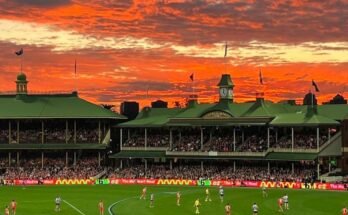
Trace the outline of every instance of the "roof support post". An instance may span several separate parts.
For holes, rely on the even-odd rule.
[[[267,149],[271,148],[270,147],[270,129],[271,128],[267,127]]]
[[[41,124],[41,144],[44,144],[44,122],[42,119]]]
[[[317,133],[316,131],[317,135],[316,133],[317,145],[317,151],[319,152],[320,139],[319,138],[319,127],[317,127]]]
[[[9,135],[8,140],[10,145],[12,141],[11,138],[12,134],[11,133],[11,122],[9,119]]]
[[[294,129],[292,126],[291,131],[291,138],[292,138],[291,143],[292,145],[291,146],[291,150],[293,153],[294,149]]]
[[[320,180],[320,163],[318,158],[317,167],[317,180]]]
[[[19,134],[20,126],[19,128],[20,124],[18,119],[17,121],[17,144],[19,144]]]
[[[330,128],[328,128],[328,141],[331,142],[331,137]]]
[[[66,159],[65,166],[68,167],[68,163],[69,157],[68,152],[66,152]]]
[[[172,170],[173,166],[173,160],[171,159],[169,164],[170,166],[170,170]]]
[[[292,174],[294,174],[294,162],[292,162]]]
[[[67,145],[68,142],[68,120],[66,120],[66,124],[65,135],[65,141]]]
[[[278,143],[278,128],[274,129],[276,130],[275,137],[275,143]]]
[[[77,131],[76,126],[76,120],[74,120],[74,144],[76,144],[77,140],[77,132],[76,129]]]
[[[270,175],[270,162],[268,160],[268,164],[267,162],[268,166],[267,171],[268,171],[268,175]]]
[[[147,159],[144,159],[145,171],[145,176],[147,176],[147,173],[146,175],[147,171]]]
[[[203,174],[204,170],[204,163],[205,162],[201,161],[201,171]]]
[[[99,150],[98,155],[98,167],[102,166],[101,165],[101,154]]]
[[[147,128],[145,128],[145,140],[144,138],[145,144],[144,142],[145,146],[145,151],[147,148]]]
[[[101,141],[101,122],[99,119],[98,124],[98,142],[100,145]]]
[[[236,170],[236,161],[233,161],[233,171],[235,174]]]
[[[74,151],[74,155],[73,159],[74,159],[73,161],[73,165],[76,166],[77,159],[77,155],[76,151]]]
[[[201,145],[200,149],[203,150],[203,146],[204,138],[203,128],[201,126],[200,131],[201,129],[200,140]]]
[[[8,155],[9,167],[11,166],[11,152],[9,152]]]
[[[242,131],[242,145],[244,142],[244,129],[242,128],[241,127]]]
[[[124,129],[120,128],[120,149],[122,152],[123,142],[123,130]]]
[[[44,167],[44,152],[41,152],[41,169],[45,168]]]
[[[127,140],[129,140],[131,135],[130,130],[130,128],[128,128],[127,131]]]
[[[233,150],[235,153],[236,149],[236,130],[234,126],[233,131]],[[235,172],[235,167],[234,170]],[[235,162],[234,163],[235,165]]]
[[[17,150],[16,157],[16,165],[19,166],[20,165],[19,161],[20,163],[20,156],[18,151]]]
[[[121,158],[120,163],[120,169],[123,169],[123,160]]]
[[[172,150],[173,148],[173,133],[172,128],[170,128],[169,137],[169,149]]]

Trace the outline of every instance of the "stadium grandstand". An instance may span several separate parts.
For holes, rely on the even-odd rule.
[[[293,181],[341,181],[346,179],[342,176],[348,172],[348,122],[347,118],[348,106],[344,104],[318,105],[314,103],[307,105],[299,105],[289,102],[274,103],[264,99],[263,92],[258,93],[254,102],[236,103],[233,97],[234,84],[229,74],[223,74],[218,85],[219,99],[217,103],[203,104],[198,103],[197,96],[192,95],[185,108],[155,108],[145,107],[134,120],[121,123],[116,126],[119,130],[120,152],[108,156],[115,159],[118,165],[110,170],[109,177],[120,178],[170,178],[193,179],[231,179],[254,180]],[[314,99],[314,94],[310,94]]]
[[[105,170],[101,167],[105,160],[106,156],[106,150],[112,141],[111,136],[111,127],[121,121],[126,119],[126,117],[89,102],[80,98],[77,92],[67,93],[29,93],[27,77],[24,73],[20,73],[17,77],[16,84],[16,91],[12,93],[0,93],[0,158],[1,176],[2,180],[27,179],[75,178],[88,178],[99,174]]]

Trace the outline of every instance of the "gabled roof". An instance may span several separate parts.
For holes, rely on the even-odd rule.
[[[76,92],[69,94],[53,94],[31,95],[0,95],[0,119],[24,119],[47,118],[87,118],[94,119],[92,118],[107,119],[126,119],[126,117],[119,114],[103,108],[95,104],[89,102],[78,97]]]
[[[289,111],[284,107],[287,106],[288,106],[288,104],[284,104],[274,103],[269,101],[265,101],[262,99],[259,99],[255,102],[250,104],[253,104],[241,115],[244,117],[258,117],[263,116],[274,117],[279,114],[283,113],[287,113]]]
[[[117,127],[161,127],[165,125],[168,122],[170,117],[174,116],[182,110],[178,108],[153,108],[145,107],[138,115],[135,119],[124,123],[120,123]]]
[[[276,126],[308,126],[329,125],[339,125],[339,121],[338,123],[337,121],[314,112],[307,110],[306,112],[300,111],[295,113],[291,113],[281,114],[277,115],[275,119],[272,120],[270,124]]]

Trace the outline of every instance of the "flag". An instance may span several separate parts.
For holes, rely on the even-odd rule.
[[[312,82],[312,86],[314,86],[316,92],[319,92],[319,89],[317,85],[314,81],[313,79]]]
[[[19,56],[23,54],[23,48],[19,49],[21,50],[15,52],[16,55]]]
[[[226,41],[225,46],[225,52],[224,57],[227,57],[227,52],[228,46]]]
[[[261,85],[263,85],[263,79],[261,69],[259,71],[259,80]]]
[[[190,80],[193,81],[194,81],[194,74],[193,72],[190,76]]]

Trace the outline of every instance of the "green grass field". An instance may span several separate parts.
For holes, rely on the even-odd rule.
[[[97,204],[100,199],[104,200],[106,209],[105,214],[109,214],[108,209],[111,205],[112,214],[121,215],[179,215],[194,214],[194,210],[193,203],[196,198],[200,198],[202,205],[200,209],[201,215],[224,215],[224,206],[228,201],[232,206],[232,215],[247,215],[251,214],[251,206],[254,201],[259,205],[259,215],[269,215],[282,214],[278,212],[277,203],[277,199],[287,193],[289,197],[290,210],[283,213],[290,215],[341,215],[340,209],[344,206],[348,206],[348,192],[337,192],[325,191],[303,190],[269,189],[267,198],[263,198],[260,189],[244,188],[225,188],[225,196],[224,203],[220,202],[217,187],[210,187],[212,202],[204,202],[205,194],[205,188],[201,187],[165,186],[148,187],[148,196],[147,200],[140,200],[139,196],[141,192],[142,186],[100,185],[102,186],[42,186],[12,187],[6,186],[0,187],[0,214],[3,214],[5,206],[9,204],[12,199],[16,200],[18,205],[17,215],[48,215],[52,214],[77,215],[99,215]],[[58,194],[63,198],[62,209],[59,213],[54,211],[54,199]],[[149,193],[155,193],[155,208],[149,208]],[[181,206],[176,206],[176,197],[175,192],[182,191],[182,197]]]

